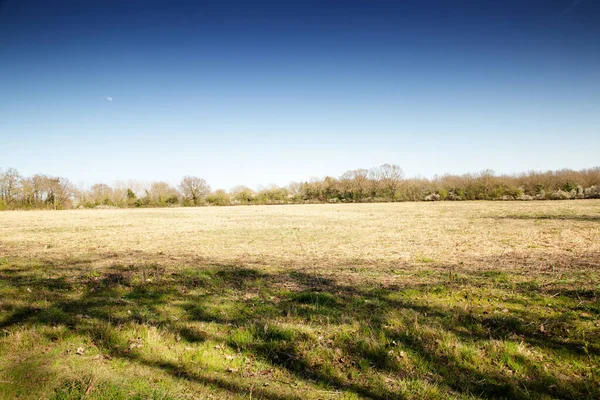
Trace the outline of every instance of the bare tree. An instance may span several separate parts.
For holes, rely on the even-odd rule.
[[[373,178],[377,181],[381,189],[383,189],[390,198],[394,198],[397,190],[404,176],[404,171],[398,165],[384,164],[377,168],[372,171]]]
[[[176,189],[174,188],[166,182],[153,182],[150,188],[147,192],[148,199],[153,205],[158,206],[173,205],[179,202],[179,195]]]
[[[248,204],[252,202],[256,195],[254,191],[247,187],[241,185],[233,188],[229,191],[230,196],[234,203],[235,204]]]
[[[491,192],[494,186],[495,172],[490,169],[486,169],[481,171],[477,175],[477,177],[481,183],[483,194],[483,199],[489,198]]]
[[[369,189],[371,185],[371,181],[369,177],[369,171],[365,169],[357,169],[355,170],[347,171],[342,175],[340,179],[342,183],[343,189],[347,191],[352,194],[353,201],[357,201],[359,202],[363,199],[368,196]]]
[[[40,174],[36,174],[31,178],[34,201],[37,204],[44,202],[48,193],[47,190],[47,182],[48,178],[44,175]]]
[[[113,189],[105,184],[94,184],[90,189],[90,195],[92,202],[98,205],[108,205],[112,203]]]
[[[15,200],[21,189],[21,182],[22,178],[18,171],[13,168],[8,168],[4,173],[0,173],[0,198],[6,202],[7,204],[11,203]]]
[[[21,182],[22,200],[24,206],[28,207],[28,208],[33,206],[34,204],[33,185],[32,178],[23,178]]]
[[[180,189],[184,197],[185,202],[189,204],[197,206],[203,203],[205,198],[210,194],[211,189],[208,183],[203,179],[198,177],[192,176],[185,176],[182,180],[180,184]]]
[[[291,199],[292,198],[296,197],[301,194],[301,190],[302,184],[298,182],[291,182],[287,187],[288,193]]]
[[[126,204],[129,198],[128,195],[128,190],[132,192],[130,187],[123,181],[115,181],[111,188],[112,188],[111,199],[112,203],[116,205],[122,205]]]
[[[55,209],[69,208],[72,204],[76,189],[75,185],[69,180],[65,178],[51,177],[46,177],[45,184],[47,192],[45,202]]]

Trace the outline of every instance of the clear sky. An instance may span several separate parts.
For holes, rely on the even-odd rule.
[[[0,0],[0,168],[14,167],[26,175],[41,172],[88,184],[126,179],[179,181],[184,174],[202,176],[215,188],[289,183],[387,163],[400,164],[409,176],[472,172],[489,167],[500,173],[567,168],[579,169],[600,165],[600,1],[596,0],[336,0],[272,1]]]

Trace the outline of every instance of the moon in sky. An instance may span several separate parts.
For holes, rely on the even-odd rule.
[[[110,102],[112,102],[113,98],[109,96],[105,98],[107,99],[106,100]]]

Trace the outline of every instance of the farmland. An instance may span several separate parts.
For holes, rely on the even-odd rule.
[[[0,398],[105,398],[202,399],[207,398],[302,399],[590,398],[600,398],[600,200],[579,201],[398,203],[47,211],[8,211],[0,213]]]

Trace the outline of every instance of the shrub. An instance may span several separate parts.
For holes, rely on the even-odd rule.
[[[542,189],[538,191],[535,197],[536,200],[542,200],[546,199],[546,194],[545,190]]]
[[[573,195],[573,193],[571,192],[567,192],[559,189],[559,190],[556,191],[552,193],[551,198],[555,200],[562,200],[571,199]]]
[[[587,188],[583,191],[585,199],[586,198],[600,198],[600,186],[594,186],[596,185]]]
[[[94,208],[96,205],[97,204],[92,201],[85,201],[79,204],[81,205],[78,206],[85,208]]]
[[[145,207],[149,206],[149,202],[150,204],[148,197],[143,197],[135,200],[133,203],[134,206],[139,208],[140,207]]]
[[[223,190],[218,190],[215,192],[210,194],[206,199],[207,203],[211,205],[218,206],[224,206],[229,205],[231,204],[229,195]]]
[[[179,199],[177,195],[176,194],[172,194],[170,195],[164,199],[164,203],[167,205],[171,206],[179,203]]]
[[[255,193],[250,189],[246,187],[241,186],[234,188],[231,192],[231,199],[233,204],[249,204],[253,201],[255,197]]]
[[[444,188],[442,188],[439,192],[440,200],[446,200],[449,194],[448,190]]]
[[[455,201],[459,201],[463,199],[460,194],[459,194],[454,191],[451,191],[448,193],[447,200]]]
[[[434,193],[425,197],[425,201],[439,201],[441,197],[439,194]]]

